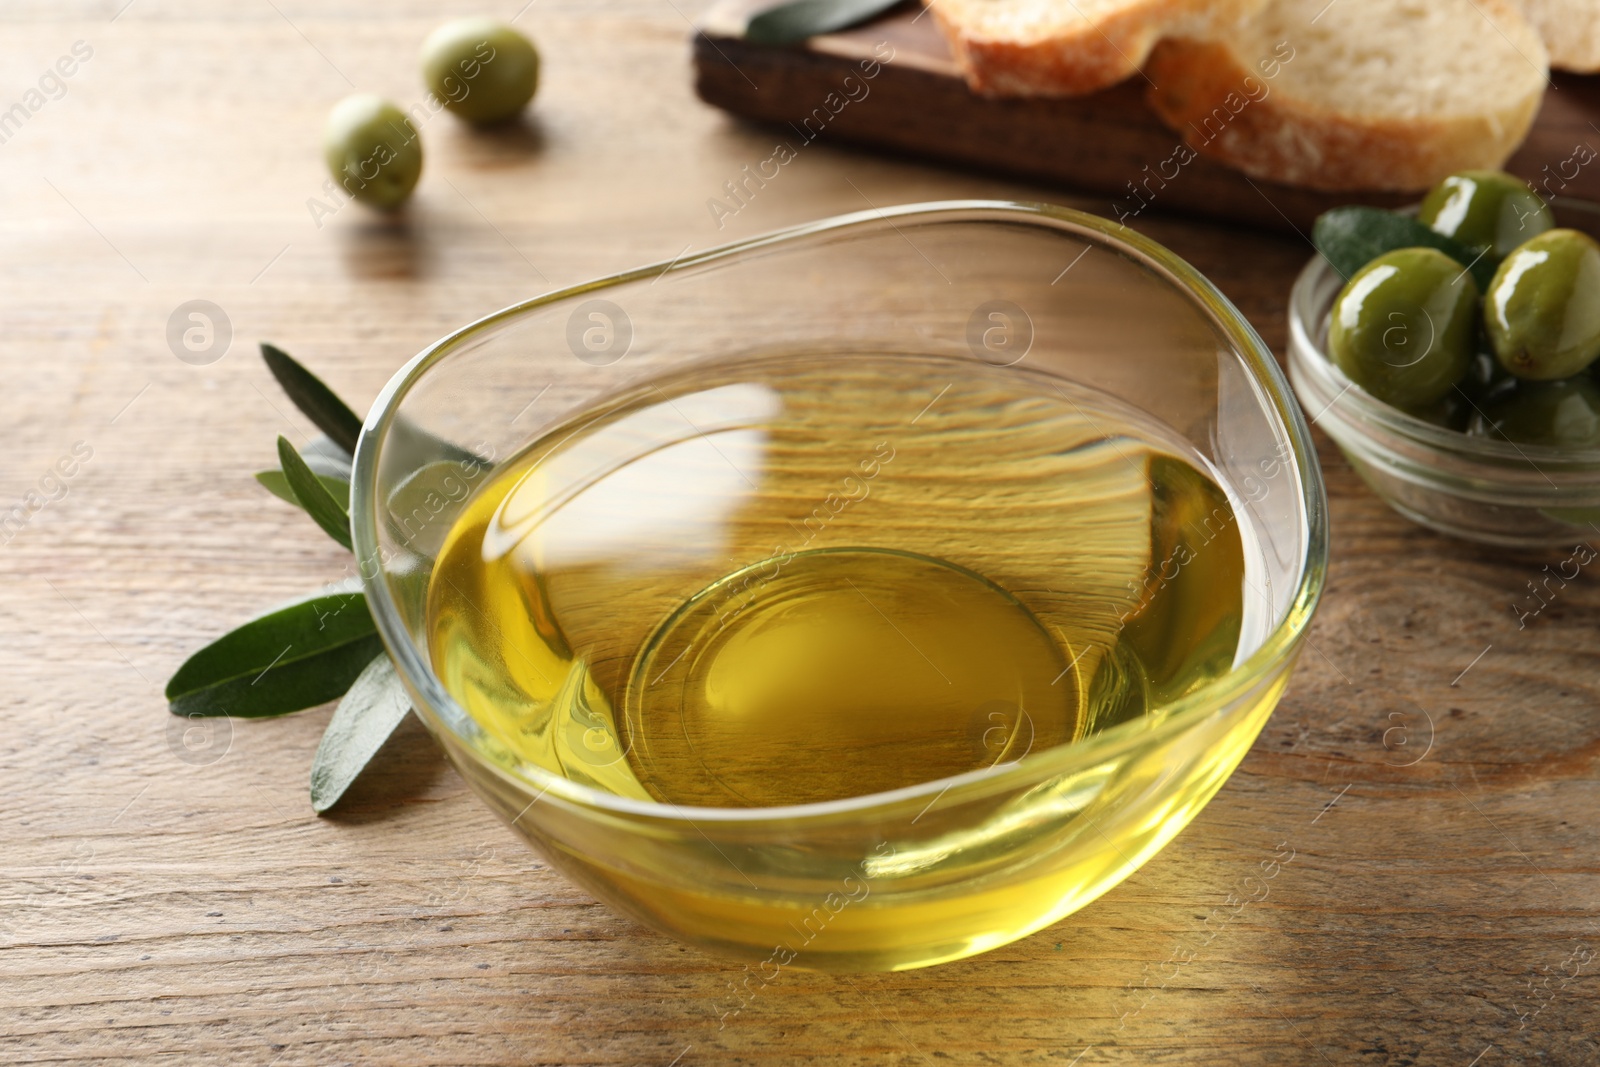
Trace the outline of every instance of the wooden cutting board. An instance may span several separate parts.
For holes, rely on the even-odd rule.
[[[916,4],[904,4],[869,23],[794,47],[755,46],[741,37],[749,12],[771,5],[772,0],[728,0],[708,11],[694,40],[696,88],[703,100],[736,115],[776,125],[780,144],[797,156],[811,140],[850,143],[1034,179],[1105,197],[1100,213],[1128,220],[1150,210],[1199,214],[1262,227],[1307,231],[1318,213],[1337,204],[1360,202],[1389,206],[1418,199],[1415,195],[1320,193],[1252,179],[1202,157],[1180,167],[1172,161],[1182,142],[1143,102],[1147,84],[1140,76],[1092,96],[1073,99],[990,100],[969,92],[933,19]],[[1555,74],[1531,135],[1507,167],[1548,193],[1600,200],[1600,78]],[[766,169],[781,166],[781,154]]]

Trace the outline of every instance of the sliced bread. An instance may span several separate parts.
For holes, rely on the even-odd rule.
[[[1521,0],[1527,17],[1540,34],[1549,53],[1551,65],[1559,69],[1581,73],[1600,72],[1600,0]]]
[[[1259,11],[1268,0],[926,0],[973,91],[992,96],[1075,96],[1102,89],[1136,73],[1160,38],[1167,36],[1209,37],[1243,16]]]
[[[1262,179],[1329,191],[1358,189],[1421,190],[1454,170],[1498,167],[1523,140],[1536,114],[1549,73],[1543,43],[1512,0],[1274,0],[1260,14],[1211,39],[1187,38],[1161,42],[1146,68],[1151,106],[1195,149]]]

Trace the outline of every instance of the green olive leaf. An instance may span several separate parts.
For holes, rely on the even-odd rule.
[[[321,482],[287,439],[280,435],[277,446],[283,475],[299,504],[326,533],[346,549],[352,549],[349,517],[346,504],[342,504]]]
[[[285,475],[280,469],[257,472],[254,476],[261,485],[274,495],[299,508],[301,503],[291,488]],[[314,473],[315,477],[337,501],[348,501],[351,486],[348,481],[325,475],[321,473]]]
[[[796,43],[816,35],[837,31],[862,22],[897,5],[902,0],[791,0],[758,13],[749,20],[744,35],[749,42],[767,45],[783,45]]]
[[[397,414],[389,427],[383,446],[385,468],[392,464],[399,469],[412,469],[434,461],[448,461],[471,465],[490,466],[490,461],[471,450],[416,426],[402,415]]]
[[[1434,248],[1452,257],[1470,271],[1481,292],[1487,290],[1500,261],[1488,254],[1479,256],[1452,238],[1440,234],[1414,218],[1383,209],[1353,205],[1332,209],[1319,216],[1313,227],[1313,243],[1339,274],[1347,280],[1380,255],[1403,248],[1424,247]]]
[[[299,453],[313,472],[323,476],[331,477],[349,483],[352,479],[353,457],[324,434],[318,434],[299,449]]]
[[[411,709],[411,701],[389,657],[383,654],[372,660],[356,679],[337,707],[322,737],[314,757],[310,777],[310,794],[313,809],[320,815],[337,803]]]
[[[466,463],[450,460],[436,460],[412,471],[391,490],[385,504],[385,509],[390,535],[412,552],[428,560],[435,557],[463,509],[467,498],[489,468],[485,463]]]
[[[326,384],[282,350],[264,341],[260,347],[268,368],[295,406],[348,455],[353,455],[363,422]]]
[[[359,592],[319,593],[253,619],[191,655],[167,683],[166,694],[173,715],[259,717],[278,715],[322,704],[346,692],[361,670],[383,650],[363,594]]]

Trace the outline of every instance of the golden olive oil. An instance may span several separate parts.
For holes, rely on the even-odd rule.
[[[550,431],[501,466],[464,508],[441,548],[428,590],[431,655],[441,680],[505,755],[622,796],[696,806],[757,807],[825,801],[900,788],[1007,762],[1161,708],[1231,669],[1252,623],[1245,562],[1253,548],[1212,468],[1168,427],[1102,393],[1042,375],[946,358],[862,354],[772,358],[720,364],[640,386]]]

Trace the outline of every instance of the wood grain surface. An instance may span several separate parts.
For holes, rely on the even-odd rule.
[[[0,1062],[77,1063],[836,1064],[1572,1066],[1600,1062],[1600,593],[1591,564],[1569,582],[1549,578],[1569,555],[1509,556],[1435,537],[1385,510],[1319,436],[1332,504],[1333,572],[1308,650],[1283,702],[1241,769],[1189,829],[1123,885],[1054,928],[972,960],[900,975],[785,975],[721,1027],[718,1015],[740,968],[658,937],[597,904],[535,858],[467,792],[414,723],[403,730],[334,818],[311,814],[306,773],[328,709],[186,737],[166,712],[160,685],[188,653],[252,612],[338,576],[345,558],[309,521],[253,484],[278,434],[305,435],[253,351],[271,338],[316,367],[345,396],[364,402],[420,347],[460,323],[546,289],[824,215],[951,196],[1050,199],[1102,211],[1105,200],[861,154],[819,138],[734,213],[711,211],[725,184],[772,153],[771,130],[741,126],[696,99],[691,83],[689,0],[496,0],[483,6],[534,34],[546,57],[543,90],[524,124],[473,135],[442,115],[424,125],[427,169],[409,214],[382,222],[353,205],[316,220],[307,200],[324,197],[318,142],[325,110],[354,86],[417,102],[417,43],[445,15],[479,9],[417,0],[14,0],[0,10],[0,113],[19,101],[29,113],[0,144],[0,509],[24,509],[0,537],[0,669],[6,725],[0,752]],[[1281,353],[1288,282],[1310,251],[1302,241],[1151,213],[1133,223],[1207,271]],[[168,319],[188,300],[212,300],[232,323],[231,347],[203,366],[179,360],[168,343]],[[81,40],[93,54],[59,82],[39,79]],[[1247,884],[1275,854],[1293,859]]]
[[[1355,201],[1387,207],[1419,199],[1413,194],[1317,192],[1250,178],[1204,155],[1204,144],[1223,133],[1228,114],[1177,134],[1147,106],[1148,76],[1135,77],[1104,91],[1073,99],[985,99],[970,92],[934,20],[916,3],[901,4],[877,19],[794,47],[761,46],[743,40],[744,21],[767,0],[722,0],[702,17],[703,34],[695,44],[697,91],[703,99],[732,113],[771,124],[782,137],[798,145],[824,127],[829,136],[888,151],[1048,182],[1093,195],[1094,211],[1127,221],[1151,210],[1178,211],[1278,230],[1308,232],[1316,216],[1331,207]],[[1540,113],[1523,146],[1505,165],[1551,196],[1600,197],[1600,78],[1557,73],[1551,79]],[[1248,88],[1261,101],[1273,90],[1269,80]],[[869,79],[862,64],[891,58]]]

